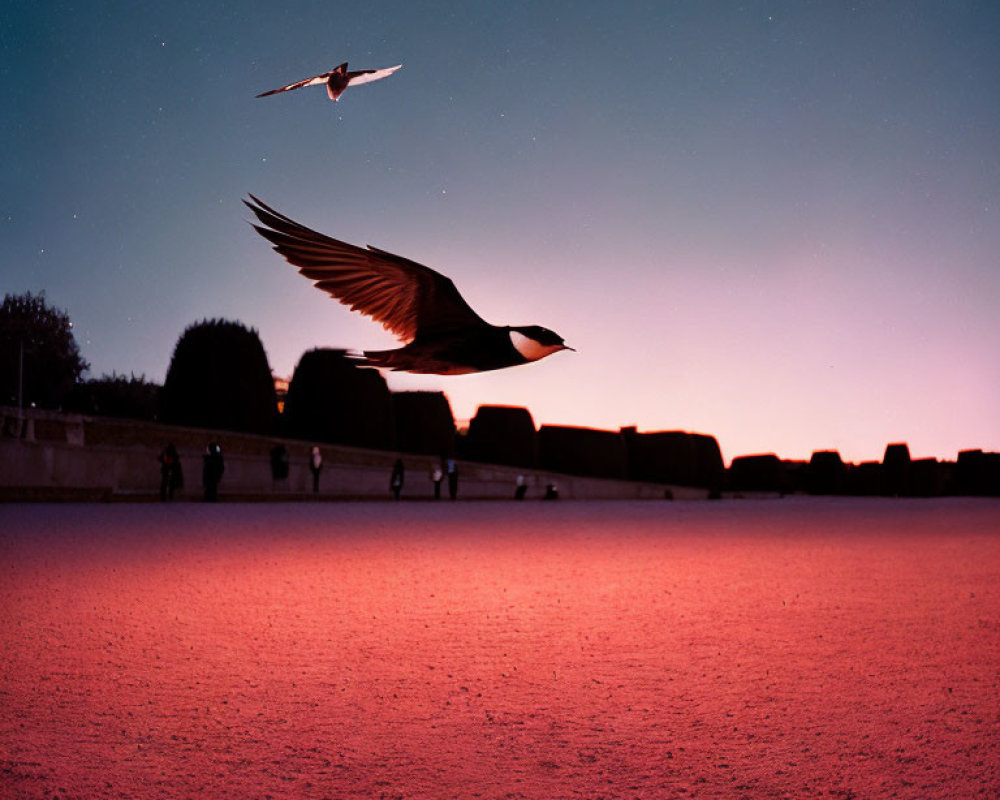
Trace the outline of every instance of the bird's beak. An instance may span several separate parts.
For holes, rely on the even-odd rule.
[[[575,348],[573,348],[565,344],[561,346],[563,350],[568,350],[574,352],[576,352]]]

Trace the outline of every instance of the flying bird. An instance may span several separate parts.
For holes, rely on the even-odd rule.
[[[419,263],[370,246],[365,249],[325,236],[275,211],[251,194],[251,201],[243,201],[261,223],[252,226],[273,244],[273,248],[306,277],[341,303],[374,319],[405,342],[405,346],[394,350],[368,351],[353,357],[363,365],[424,374],[457,375],[500,369],[536,361],[560,350],[572,350],[559,335],[541,326],[493,326],[482,319],[466,302],[450,279]]]
[[[387,77],[399,69],[403,65],[398,65],[388,68],[376,70],[359,70],[347,72],[348,61],[328,72],[306,79],[257,95],[258,98],[308,86],[326,84],[328,96],[335,102],[348,87],[367,83]]]

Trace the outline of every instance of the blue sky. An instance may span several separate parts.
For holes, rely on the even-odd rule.
[[[160,382],[182,329],[206,316],[237,319],[258,329],[275,373],[289,377],[302,352],[316,346],[387,348],[393,337],[315,290],[251,231],[240,199],[250,191],[289,216],[338,238],[403,254],[451,276],[472,306],[494,324],[546,324],[578,349],[523,368],[455,378],[389,376],[393,389],[443,389],[459,417],[471,416],[480,402],[527,405],[538,423],[695,430],[717,435],[726,457],[768,451],[802,459],[815,449],[838,448],[849,460],[879,459],[887,441],[907,440],[914,455],[950,458],[967,446],[1000,450],[1000,108],[1000,8],[991,2],[804,2],[460,3],[14,3],[0,10],[0,72],[7,108],[0,122],[0,273],[4,292],[39,291],[69,313],[93,375],[134,372]],[[404,65],[387,80],[350,89],[334,104],[319,86],[257,100],[254,95],[346,62],[356,69]]]

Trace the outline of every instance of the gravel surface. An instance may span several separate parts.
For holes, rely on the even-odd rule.
[[[0,505],[0,798],[532,798],[914,798],[997,798],[1000,794],[1000,502],[985,500],[794,499],[705,503],[571,503],[47,505]]]

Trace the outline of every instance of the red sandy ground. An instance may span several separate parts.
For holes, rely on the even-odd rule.
[[[997,798],[1000,794],[1000,504],[990,501],[785,500],[708,503],[483,503],[315,505],[0,506],[0,795],[4,798],[706,798]]]

